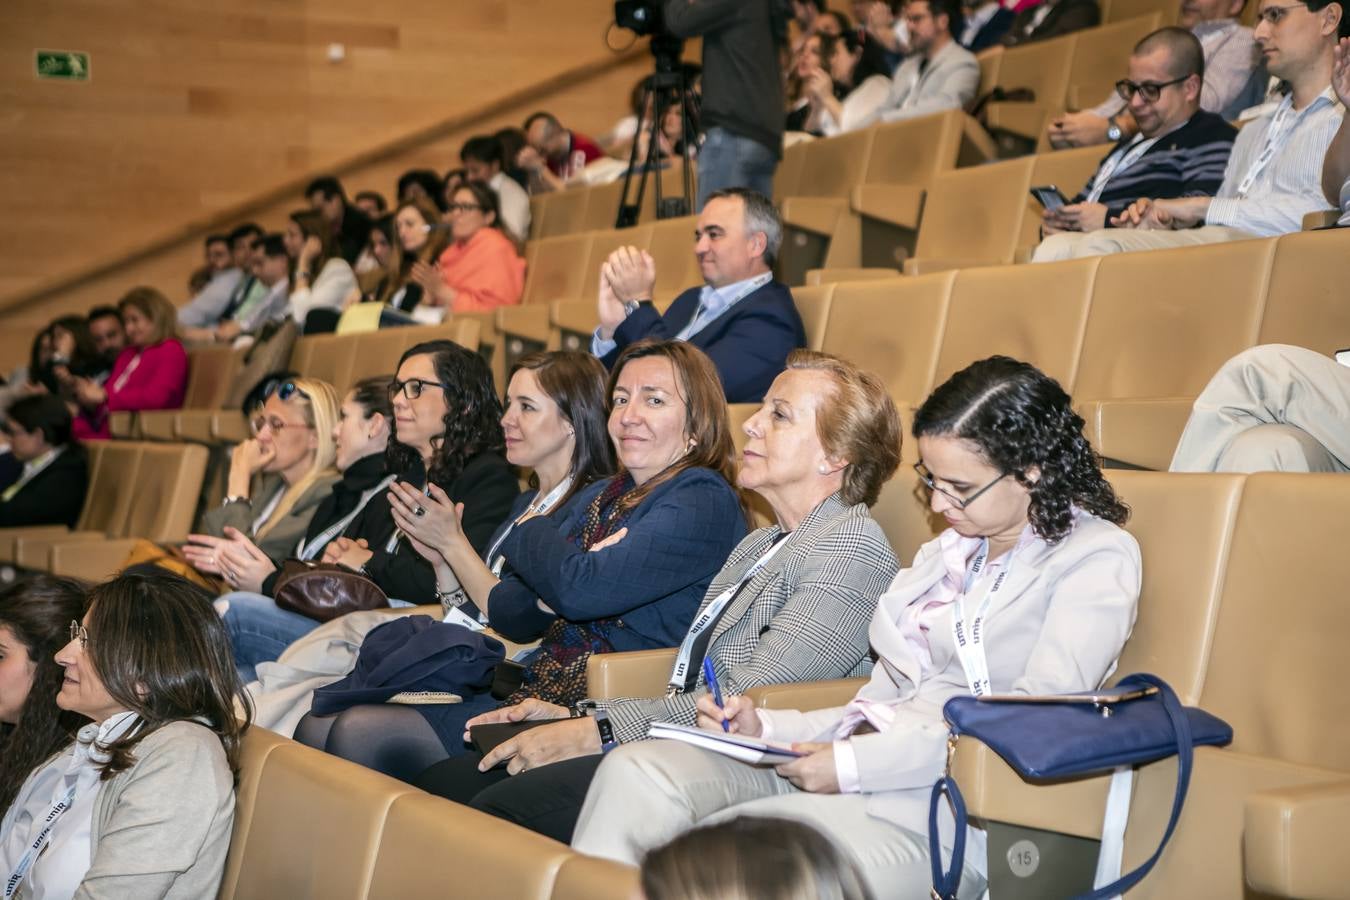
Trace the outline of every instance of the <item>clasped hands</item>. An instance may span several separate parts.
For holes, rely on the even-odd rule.
[[[598,309],[600,324],[600,338],[611,341],[615,330],[627,316],[624,303],[652,299],[656,278],[655,260],[647,251],[626,245],[614,251],[602,265],[599,278],[599,298]]]

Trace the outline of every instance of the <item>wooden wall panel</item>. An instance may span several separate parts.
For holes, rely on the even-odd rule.
[[[587,64],[613,58],[602,39],[612,12],[612,0],[222,0],[9,0],[0,7],[0,192],[10,206],[0,223],[0,303],[97,260],[116,258],[301,177],[436,125]],[[556,97],[556,109],[584,129],[603,131],[622,113],[631,84],[648,66],[644,58],[603,79],[605,93],[574,100],[564,92]],[[37,48],[90,52],[92,78],[87,84],[35,80],[32,53]],[[449,167],[461,135],[442,146],[422,148],[412,155],[438,168]],[[106,300],[126,280],[117,277],[87,285],[71,295]],[[344,43],[346,59],[328,63],[327,46]],[[185,274],[181,266],[175,279],[163,284],[177,292]],[[522,112],[514,109],[502,121],[518,122]],[[367,186],[358,178],[347,178],[352,189]],[[407,167],[391,159],[389,171]],[[63,297],[57,305],[80,306]]]

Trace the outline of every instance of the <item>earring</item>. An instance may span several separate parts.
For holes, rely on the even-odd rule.
[[[818,473],[822,475],[827,475],[827,466],[823,463],[818,466]]]

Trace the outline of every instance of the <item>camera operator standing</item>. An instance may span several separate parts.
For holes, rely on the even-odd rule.
[[[784,104],[779,51],[786,42],[787,0],[665,0],[663,12],[667,29],[679,38],[699,37],[703,38],[703,64],[701,118],[705,138],[698,156],[698,210],[711,192],[734,187],[748,187],[768,197],[772,196],[772,178],[783,148]]]

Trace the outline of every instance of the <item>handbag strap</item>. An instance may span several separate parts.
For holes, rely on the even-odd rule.
[[[933,884],[931,896],[935,900],[956,900],[964,859],[965,839],[968,817],[965,803],[955,780],[945,773],[934,785],[930,800],[929,821],[929,847]],[[1140,683],[1156,687],[1175,736],[1178,774],[1169,821],[1158,846],[1152,855],[1138,867],[1105,886],[1077,896],[1074,900],[1102,900],[1123,894],[1141,881],[1157,863],[1175,830],[1188,792],[1193,764],[1194,744],[1189,720],[1177,696],[1165,681],[1150,674],[1135,674],[1122,682]],[[955,822],[955,834],[951,864],[944,873],[938,827],[939,810],[944,793],[950,798]]]

